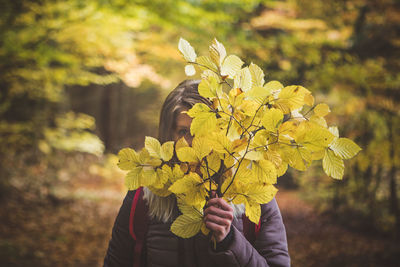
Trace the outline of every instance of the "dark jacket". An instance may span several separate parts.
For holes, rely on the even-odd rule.
[[[286,234],[281,215],[275,199],[267,204],[262,205],[262,213],[260,230],[254,246],[247,241],[243,234],[243,224],[241,218],[235,218],[232,224],[229,243],[224,245],[224,250],[214,250],[210,244],[208,237],[200,233],[193,237],[188,239],[178,238],[170,232],[170,224],[163,223],[155,221],[150,221],[144,249],[144,259],[141,261],[143,266],[196,266],[200,267],[227,266],[290,266],[290,261],[286,238]],[[112,235],[104,262],[104,267],[125,266],[133,267],[133,261],[134,241],[129,232],[129,217],[134,191],[129,191],[126,196],[115,222],[112,232]]]

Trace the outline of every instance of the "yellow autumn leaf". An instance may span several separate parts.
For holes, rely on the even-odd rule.
[[[294,138],[297,143],[307,148],[311,151],[315,151],[322,150],[330,144],[334,140],[334,136],[327,128],[312,123],[304,122],[299,126],[295,137]]]
[[[199,68],[203,70],[210,70],[214,72],[217,72],[218,70],[217,66],[212,61],[210,57],[206,56],[200,56],[196,58],[196,63],[198,63]]]
[[[349,159],[355,156],[361,149],[355,142],[347,138],[336,138],[329,146],[329,147],[335,154],[336,155],[343,159]]]
[[[149,153],[150,155],[150,156],[154,157],[161,158],[160,155],[161,146],[159,141],[155,138],[147,136],[145,138],[145,147]]]
[[[245,166],[245,164],[244,164],[240,166],[240,167],[236,169],[233,175],[224,180],[221,187],[221,192],[223,192],[225,197],[226,196],[233,197],[236,193],[240,193],[242,194],[246,193],[246,184],[250,183],[251,182],[251,178],[253,175],[252,171]]]
[[[175,150],[177,150],[182,147],[188,147],[189,145],[184,137],[180,137],[182,138],[178,139],[178,141],[176,141],[175,146]]]
[[[234,77],[234,88],[239,88],[244,92],[246,92],[250,90],[252,86],[252,80],[250,71],[248,67],[246,67],[237,72],[237,73]]]
[[[309,122],[311,122],[321,126],[325,128],[327,128],[327,126],[328,126],[326,121],[324,117],[320,117],[314,114],[315,115],[313,115],[309,118]]]
[[[280,90],[285,87],[278,81],[271,81],[267,83],[263,86],[266,90],[268,90],[272,92],[279,90]]]
[[[150,155],[146,148],[144,148],[138,153],[139,159],[139,164],[144,165],[146,165],[150,160]]]
[[[184,215],[181,215],[172,223],[171,228],[171,232],[180,237],[185,238],[189,238],[197,234],[200,230],[203,223],[202,217],[199,217],[195,219],[187,215],[183,214]]]
[[[266,147],[264,146],[268,145],[268,139],[270,136],[270,134],[264,129],[258,131],[257,132],[251,141],[249,147],[253,149],[258,147]]]
[[[267,109],[264,113],[262,120],[261,119],[262,124],[266,130],[270,131],[275,132],[282,122],[284,116],[281,110],[273,108],[269,109]]]
[[[311,155],[311,151],[307,149],[304,147],[287,145],[283,144],[280,149],[282,153],[283,158],[282,159],[286,162],[292,167],[298,170],[303,171],[304,171],[310,166],[312,159]]]
[[[242,89],[238,88],[233,88],[229,91],[228,95],[229,105],[230,103],[231,107],[235,109],[238,106],[242,103],[245,97],[245,93],[244,95]]]
[[[176,194],[195,193],[200,193],[200,191],[204,189],[201,185],[203,185],[203,181],[197,173],[191,172],[190,173],[184,176],[180,179],[179,179],[170,186],[169,190],[174,193]]]
[[[310,93],[306,93],[304,97],[304,103],[309,106],[310,106],[310,107],[314,105],[314,98],[312,94]]]
[[[248,143],[248,139],[246,137],[242,137],[244,138],[234,140],[231,144],[230,150],[228,151],[233,152],[239,152],[244,150],[245,149],[246,149]]]
[[[185,69],[185,74],[188,76],[192,76],[196,74],[196,71],[193,65],[186,65],[184,71]]]
[[[172,194],[173,193],[168,190],[169,186],[170,185],[166,184],[161,188],[157,188],[153,186],[148,186],[148,187],[152,193],[156,194],[158,196],[162,197],[166,197]]]
[[[190,217],[194,219],[202,218],[203,215],[201,211],[197,208],[184,202],[183,199],[178,198],[177,201],[178,208],[181,213]]]
[[[226,56],[226,51],[224,46],[216,39],[214,39],[212,44],[210,45],[209,50],[210,56],[213,62],[219,67],[220,67],[222,63]]]
[[[199,161],[209,154],[211,153],[212,148],[209,144],[208,140],[207,139],[203,137],[199,137],[195,136],[193,139],[192,144],[192,146],[194,150],[198,160]]]
[[[201,79],[208,79],[209,77],[213,77],[215,79],[219,82],[221,82],[221,77],[215,72],[211,70],[204,70],[201,74]]]
[[[221,76],[227,76],[228,78],[232,78],[236,75],[238,71],[240,71],[242,66],[244,63],[240,58],[234,55],[228,55],[224,60],[221,66]]]
[[[143,174],[143,167],[139,166],[134,168],[129,172],[128,173],[125,178],[125,185],[128,189],[129,190],[135,190],[141,186],[143,186],[142,178]]]
[[[262,204],[270,202],[275,196],[278,190],[277,191],[276,187],[270,184],[263,185],[261,184],[252,184],[252,185],[248,187],[248,192],[247,196],[256,202],[260,204]]]
[[[280,177],[285,174],[288,168],[288,163],[283,161],[282,162],[277,168],[277,176]]]
[[[168,161],[172,158],[174,151],[174,143],[173,141],[169,141],[162,144],[160,152],[160,157],[161,155],[162,160],[167,161]]]
[[[231,142],[226,135],[222,132],[215,132],[210,140],[210,146],[212,146],[212,149],[217,152],[220,153],[229,153],[231,149]]]
[[[275,150],[271,149],[271,147],[266,151],[264,153],[265,160],[266,159],[270,161],[278,168],[282,163],[282,159],[280,153]]]
[[[304,97],[307,92],[309,92],[308,90],[301,86],[291,85],[293,86],[287,86],[282,89],[278,95],[278,99],[276,101],[275,106],[280,109],[281,109],[284,114],[290,113],[291,111],[299,108],[303,106],[304,104]]]
[[[256,102],[260,105],[264,104],[267,102],[268,98],[272,93],[271,89],[263,87],[253,86],[250,90],[245,93],[247,99],[252,100]]]
[[[252,118],[255,114],[260,105],[253,101],[247,100],[243,100],[243,101],[239,107],[238,105],[238,109],[246,116],[251,117],[251,119],[249,120],[249,124],[252,120],[254,124],[254,122]],[[246,123],[245,121],[241,122],[245,125]]]
[[[197,56],[194,49],[190,44],[189,42],[182,38],[181,37],[178,44],[178,48],[181,53],[187,62],[195,62]]]
[[[156,171],[158,180],[156,184],[154,186],[157,188],[162,188],[170,179],[173,175],[173,172],[171,167],[165,164],[160,169],[159,167]]]
[[[177,150],[177,155],[178,159],[182,162],[198,162],[198,158],[195,151],[192,147],[183,147],[178,149]]]
[[[193,118],[190,129],[192,135],[194,136],[199,135],[203,135],[216,129],[217,121],[216,115],[206,104],[200,103],[196,103],[187,113],[189,116]]]
[[[125,178],[125,186],[130,190],[134,190],[140,187],[141,186],[146,186],[153,185],[157,180],[156,174],[154,170],[145,170],[143,167],[139,166],[133,169],[129,172],[128,173]]]
[[[337,127],[336,126],[332,126],[327,129],[336,137],[339,137],[339,131]]]
[[[253,161],[252,168],[253,172],[254,171],[255,175],[260,183],[275,184],[277,181],[277,175],[276,168],[274,164],[268,160],[263,159],[258,161]]]
[[[139,157],[136,151],[130,148],[125,148],[121,150],[120,150],[118,154],[118,158],[119,160],[117,166],[122,170],[130,170],[136,167],[139,163]]]
[[[344,164],[343,160],[339,157],[335,155],[335,154],[332,150],[328,149],[326,149],[324,158],[323,159],[322,163],[324,172],[329,176],[336,179],[342,179],[342,178],[344,174]]]
[[[180,179],[186,174],[181,170],[181,166],[179,165],[175,165],[172,170],[172,176],[169,177],[169,180],[173,183],[179,179]]]
[[[251,63],[249,67],[249,68],[251,75],[253,88],[254,86],[258,87],[262,87],[264,84],[264,73],[263,71],[258,65]]]
[[[142,175],[142,180],[143,186],[147,186],[154,185],[156,182],[157,184],[157,175],[155,170],[153,169],[144,169]]]
[[[264,159],[264,151],[250,150],[252,151],[249,151],[245,154],[243,156],[244,158],[249,160],[256,161]]]
[[[260,219],[261,213],[261,208],[260,204],[256,202],[251,200],[247,200],[245,203],[245,213],[249,220],[255,223],[256,224],[258,224]]]
[[[324,103],[319,103],[321,104],[316,105],[314,109],[314,114],[320,117],[323,117],[330,113],[330,109],[328,105]]]
[[[202,80],[198,86],[198,91],[201,96],[212,99],[216,97],[219,97],[222,93],[222,87],[217,80],[213,77],[209,77],[206,79],[202,79]]]
[[[314,160],[319,160],[323,159],[323,158],[325,154],[325,150],[317,150],[319,151],[315,151],[311,153],[311,159]]]
[[[292,137],[293,139],[297,131],[297,128],[300,122],[292,120],[282,123],[279,127],[279,132],[280,138],[282,135],[286,135]]]
[[[205,160],[201,166],[201,169],[203,176],[208,178],[210,175],[210,177],[219,171],[221,164],[221,160],[218,154],[216,153],[211,153],[210,155],[206,157],[207,163]]]

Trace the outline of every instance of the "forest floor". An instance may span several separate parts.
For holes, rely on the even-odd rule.
[[[123,186],[109,181],[97,180],[92,177],[86,179],[81,177],[80,182],[68,188],[69,196],[62,199],[54,199],[48,198],[40,200],[28,194],[11,194],[0,203],[0,266],[102,266],[103,260],[110,236],[113,223],[124,196]],[[277,196],[287,230],[289,249],[293,266],[398,266],[398,257],[400,253],[400,246],[389,240],[375,234],[352,231],[335,223],[334,219],[316,213],[310,205],[301,200],[296,191],[285,191],[281,190]]]

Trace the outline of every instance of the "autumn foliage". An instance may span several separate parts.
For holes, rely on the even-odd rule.
[[[342,179],[344,171],[343,159],[350,159],[362,149],[348,138],[340,138],[337,127],[328,127],[324,118],[330,111],[328,105],[321,103],[314,106],[314,98],[309,90],[299,85],[284,86],[278,81],[265,82],[263,70],[253,63],[244,67],[244,62],[235,55],[227,55],[225,47],[215,39],[209,49],[209,56],[197,56],[192,46],[181,37],[178,48],[187,62],[185,69],[186,74],[192,77],[196,72],[195,66],[200,70],[202,79],[198,88],[199,94],[209,100],[211,104],[197,103],[186,113],[193,119],[190,130],[194,138],[190,147],[183,138],[175,142],[171,141],[161,144],[156,138],[146,137],[144,148],[139,152],[129,148],[122,149],[119,153],[119,168],[129,171],[126,177],[126,185],[131,191],[145,185],[155,194],[163,197],[172,194],[176,195],[181,214],[172,224],[171,231],[177,235],[186,238],[193,236],[201,230],[205,234],[209,233],[202,220],[204,206],[212,191],[216,191],[218,195],[233,204],[245,204],[247,218],[257,224],[261,215],[260,204],[268,203],[275,195],[277,190],[274,186],[278,178],[286,172],[289,166],[304,172],[314,160],[322,160],[324,172],[335,179]]]

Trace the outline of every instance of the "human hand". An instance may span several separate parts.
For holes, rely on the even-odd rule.
[[[226,237],[230,230],[233,219],[233,209],[224,199],[216,197],[218,198],[213,198],[208,201],[207,206],[204,212],[204,219],[206,227],[212,232],[214,237],[217,242],[221,242]]]

